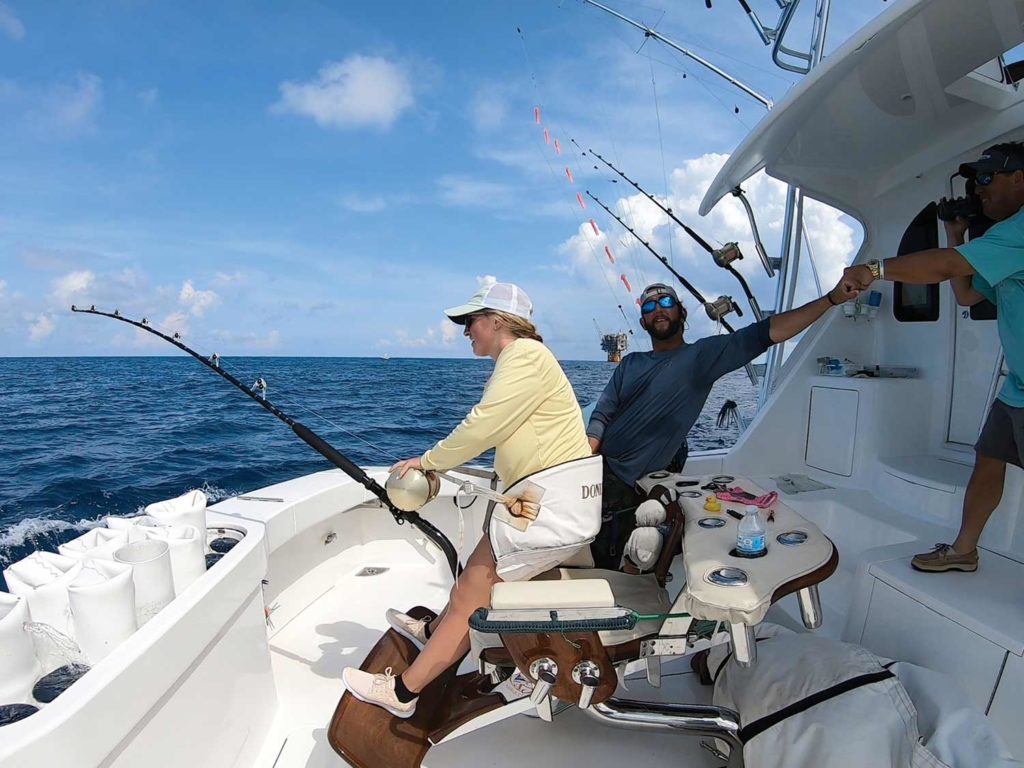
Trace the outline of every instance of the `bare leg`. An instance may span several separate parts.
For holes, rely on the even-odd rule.
[[[402,675],[402,681],[409,690],[418,693],[464,654],[469,649],[469,634],[468,619],[476,609],[489,605],[491,587],[502,580],[497,576],[489,542],[485,535],[478,544],[471,555],[463,572],[452,590],[448,606],[432,624],[432,630],[427,644],[412,664]]]
[[[1001,500],[1004,485],[1006,462],[977,453],[975,465],[965,495],[961,528],[952,549],[959,554],[967,554],[976,548],[983,530],[990,516]]]

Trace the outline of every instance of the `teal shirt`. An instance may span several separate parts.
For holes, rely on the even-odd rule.
[[[984,235],[956,248],[975,270],[972,280],[973,287],[998,307],[998,331],[1009,372],[998,398],[1011,407],[1024,407],[1024,209],[1010,217],[991,226]]]

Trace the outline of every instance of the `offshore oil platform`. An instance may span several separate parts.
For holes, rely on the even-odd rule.
[[[595,326],[601,339],[601,348],[607,355],[607,361],[617,363],[621,361],[622,357],[628,350],[628,334],[623,332],[603,334],[595,319],[594,319]]]

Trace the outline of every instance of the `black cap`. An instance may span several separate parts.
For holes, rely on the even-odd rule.
[[[1005,144],[999,144],[988,148],[983,152],[980,159],[972,163],[961,164],[959,168],[959,175],[972,180],[979,173],[988,173],[1000,171],[1007,171],[1024,170],[1024,149]]]

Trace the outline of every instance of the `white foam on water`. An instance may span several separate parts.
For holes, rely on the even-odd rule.
[[[208,504],[212,504],[235,495],[235,493],[205,481],[202,486],[197,490],[201,490],[207,497]]]
[[[41,538],[69,531],[83,532],[102,525],[102,520],[80,520],[76,522],[46,518],[28,518],[0,530],[0,553],[13,550],[28,544],[35,545]]]

